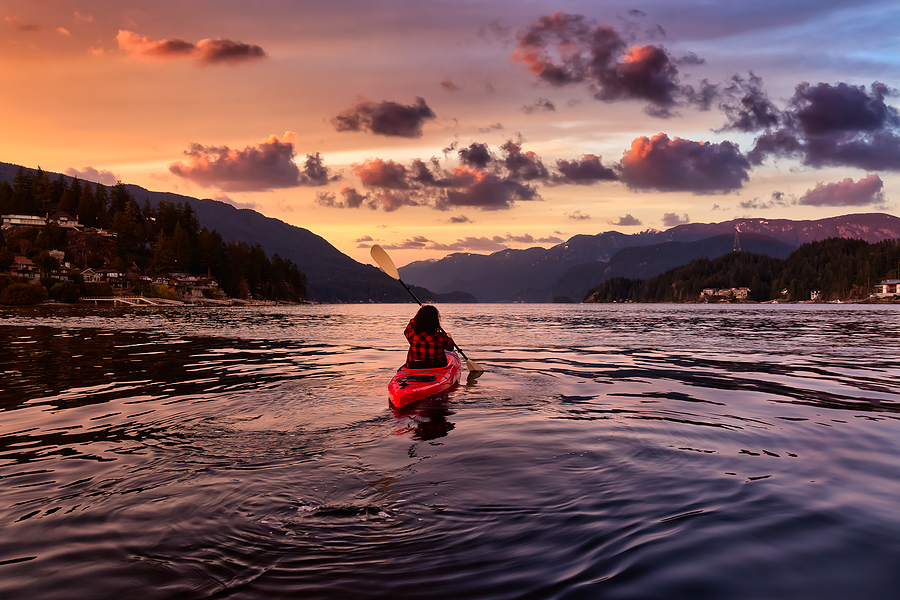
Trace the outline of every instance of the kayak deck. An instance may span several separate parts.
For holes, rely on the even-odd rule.
[[[410,369],[405,366],[400,368],[389,383],[388,387],[391,403],[395,407],[399,408],[416,401],[436,395],[449,389],[458,383],[460,378],[461,362],[458,354],[454,351],[446,351],[448,362],[446,367],[418,369]]]

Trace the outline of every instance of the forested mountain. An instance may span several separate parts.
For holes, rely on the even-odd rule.
[[[132,285],[138,285],[139,275],[158,276],[171,273],[210,274],[218,281],[219,288],[232,297],[299,301],[306,298],[306,279],[294,263],[274,253],[270,259],[259,245],[231,240],[227,244],[217,231],[202,227],[190,203],[160,201],[154,206],[146,201],[141,208],[127,187],[120,183],[112,187],[81,181],[59,175],[53,178],[39,169],[33,172],[18,168],[12,184],[0,180],[0,210],[3,214],[46,215],[59,211],[77,215],[88,229],[78,230],[63,227],[53,221],[42,227],[20,227],[5,231],[0,238],[0,270],[8,270],[13,260],[13,252],[32,260],[45,274],[60,266],[49,251],[56,250],[63,252],[65,261],[81,268],[110,269],[131,275]]]
[[[812,291],[820,291],[823,301],[867,298],[873,285],[883,279],[897,277],[900,272],[900,240],[888,240],[872,244],[858,239],[830,238],[825,240],[804,244],[784,259],[744,252],[733,252],[712,260],[700,258],[646,280],[621,277],[611,278],[590,290],[586,302],[673,302],[698,301],[703,289],[750,287],[750,300],[759,301],[782,298],[798,301],[810,299]]]
[[[224,240],[234,241],[252,248],[258,246],[262,252],[291,262],[306,276],[308,299],[317,301],[334,302],[356,302],[372,300],[382,302],[409,302],[409,297],[400,285],[377,268],[359,263],[339,251],[321,237],[303,228],[293,226],[249,209],[238,209],[229,204],[209,199],[198,199],[177,194],[149,191],[139,186],[122,184],[121,191],[129,193],[140,207],[147,203],[152,211],[162,203],[185,206],[189,204],[200,226],[216,233]],[[0,163],[0,213],[45,214],[49,203],[45,198],[60,198],[61,208],[75,216],[88,226],[100,225],[99,212],[89,204],[79,204],[63,197],[63,188],[68,189],[75,181],[73,177],[57,174],[46,174],[55,188],[53,192],[40,195],[41,206],[14,202],[12,190],[20,166]],[[24,172],[32,176],[43,171],[24,168]],[[2,185],[5,180],[11,188],[5,196]],[[95,189],[97,184],[86,186],[79,182],[79,187]]]
[[[719,235],[692,242],[673,242],[625,248],[619,251],[607,262],[598,261],[578,265],[567,270],[554,286],[537,290],[527,290],[515,296],[518,301],[545,302],[564,297],[574,301],[581,301],[591,287],[608,279],[622,277],[647,279],[677,266],[683,265],[697,258],[715,258],[734,251],[734,233]],[[740,234],[741,248],[752,253],[781,258],[787,258],[796,247],[767,236],[756,234]]]
[[[440,292],[450,287],[474,294],[482,301],[547,301],[557,295],[565,295],[577,301],[580,291],[614,276],[635,277],[632,270],[640,270],[645,259],[645,250],[639,251],[635,261],[626,260],[627,254],[615,262],[619,263],[613,271],[606,273],[607,266],[592,263],[612,262],[613,256],[622,249],[674,242],[695,242],[721,235],[725,253],[732,251],[735,229],[739,228],[742,242],[752,243],[755,235],[771,238],[786,245],[774,255],[781,255],[787,246],[796,247],[802,243],[834,237],[854,238],[872,242],[900,238],[900,218],[885,214],[856,214],[811,221],[752,219],[736,219],[720,223],[681,225],[665,231],[647,231],[631,235],[609,232],[592,236],[580,235],[549,249],[504,250],[489,255],[451,254],[438,261],[415,262],[398,269],[404,280]],[[679,259],[684,261],[710,255],[705,253],[690,254],[692,247],[687,246],[688,251]],[[655,266],[657,274],[670,267]]]

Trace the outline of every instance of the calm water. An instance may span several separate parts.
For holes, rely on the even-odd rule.
[[[900,593],[900,306],[443,305],[444,325],[486,373],[443,398],[398,413],[389,407],[385,385],[405,355],[404,325],[414,311],[412,304],[171,310],[41,307],[0,312],[0,598],[130,599],[181,598],[754,598],[897,598]]]

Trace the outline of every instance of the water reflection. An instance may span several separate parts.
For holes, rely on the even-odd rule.
[[[386,384],[405,354],[403,333],[411,305],[282,307],[214,311],[53,308],[0,309],[0,524],[0,597],[98,598],[98,594],[145,598],[268,597],[661,597],[795,598],[889,597],[900,585],[893,563],[900,525],[895,502],[900,493],[900,355],[885,333],[897,325],[895,308],[759,307],[448,306],[441,311],[447,328],[486,373],[439,397],[398,410],[389,407]]]

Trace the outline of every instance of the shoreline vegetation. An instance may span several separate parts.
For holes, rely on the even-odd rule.
[[[648,279],[612,278],[590,289],[583,302],[664,302],[687,303],[722,302],[756,302],[885,303],[900,302],[898,279],[900,272],[900,240],[887,240],[872,244],[863,240],[843,238],[830,238],[804,244],[784,259],[737,251],[712,259],[700,258]]]
[[[141,208],[122,181],[112,187],[72,179],[69,185],[61,174],[55,181],[39,169],[33,174],[20,167],[12,185],[0,180],[0,214],[4,215],[0,239],[0,305],[32,304],[49,300],[65,303],[78,302],[81,297],[118,297],[130,295],[195,304],[225,302],[306,302],[306,277],[293,262],[276,254],[269,257],[258,243],[226,242],[215,229],[202,228],[190,203],[161,201],[154,207],[146,200]]]

